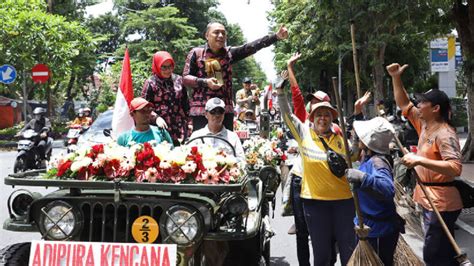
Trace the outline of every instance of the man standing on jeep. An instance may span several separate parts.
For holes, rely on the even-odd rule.
[[[183,85],[192,89],[190,101],[190,114],[193,124],[193,129],[196,130],[203,128],[207,122],[205,116],[205,105],[208,100],[212,98],[217,97],[223,100],[225,104],[225,109],[224,124],[227,129],[233,130],[233,120],[234,114],[232,80],[232,64],[241,60],[255,53],[262,48],[267,47],[279,40],[288,38],[288,30],[282,25],[276,34],[272,34],[241,46],[235,47],[226,46],[227,34],[225,27],[220,23],[212,22],[208,24],[205,36],[208,42],[203,46],[193,48],[187,56],[183,72]]]

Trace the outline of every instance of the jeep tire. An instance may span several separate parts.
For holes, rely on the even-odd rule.
[[[0,250],[0,265],[11,266],[19,266],[28,265],[29,262],[30,250],[31,243],[27,242],[28,243],[19,243],[11,245],[8,246]]]

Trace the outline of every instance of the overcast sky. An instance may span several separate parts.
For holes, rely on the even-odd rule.
[[[273,6],[269,0],[220,0],[220,4],[218,10],[222,12],[230,23],[236,23],[240,25],[247,41],[251,41],[260,38],[269,33],[269,23],[267,20],[267,13],[272,10]],[[269,80],[274,80],[276,75],[273,60],[274,55],[273,50],[273,46],[263,49],[256,53],[254,57],[261,66],[266,75]]]
[[[267,20],[267,14],[273,7],[269,0],[219,0],[220,4],[218,10],[222,12],[230,23],[234,23],[239,24],[247,41],[252,41],[261,37],[269,33],[269,23]],[[255,59],[261,66],[266,75],[269,80],[274,80],[276,73],[273,62],[274,53],[273,52],[273,46],[263,49],[255,54]],[[106,12],[113,9],[113,0],[106,0],[101,3],[87,9],[88,14],[95,16]]]

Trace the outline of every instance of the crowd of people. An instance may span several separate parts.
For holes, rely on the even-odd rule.
[[[363,108],[370,100],[369,92],[355,102],[353,115],[346,121],[353,122],[353,136],[350,148],[352,161],[359,160],[359,168],[348,168],[343,176],[336,174],[327,162],[327,151],[331,150],[339,154],[345,154],[344,133],[337,123],[338,111],[332,106],[330,97],[324,91],[317,91],[304,97],[296,79],[293,67],[301,55],[297,53],[288,60],[287,68],[291,91],[291,102],[281,86],[265,96],[273,98],[273,104],[279,108],[281,116],[296,141],[298,157],[291,170],[292,193],[297,245],[298,260],[300,265],[310,265],[310,237],[314,265],[334,265],[338,251],[341,264],[346,266],[358,241],[353,192],[358,194],[364,223],[372,229],[367,238],[385,265],[392,265],[394,253],[400,233],[404,231],[403,222],[395,209],[394,198],[393,162],[390,156],[389,145],[392,139],[393,128],[385,118],[375,118],[364,121]],[[207,41],[204,46],[193,48],[188,54],[182,76],[174,73],[175,61],[168,52],[159,51],[152,58],[152,75],[144,84],[141,97],[133,99],[130,106],[130,112],[136,127],[119,135],[118,144],[126,146],[136,142],[157,141],[166,141],[175,146],[186,140],[210,135],[226,139],[239,158],[244,161],[244,153],[239,138],[233,130],[235,116],[241,119],[255,119],[262,101],[262,94],[252,83],[250,78],[243,79],[243,88],[233,95],[232,65],[263,48],[288,37],[287,29],[283,26],[275,33],[241,46],[231,47],[226,45],[227,35],[225,27],[219,23],[209,23],[205,36]],[[407,65],[392,64],[387,67],[388,74],[392,77],[395,100],[402,113],[414,126],[420,138],[416,155],[410,152],[401,159],[408,168],[415,168],[423,184],[428,187],[435,202],[450,230],[454,235],[454,224],[462,208],[459,192],[452,185],[453,178],[460,175],[462,168],[459,142],[454,129],[450,125],[450,107],[448,97],[441,91],[434,89],[417,96],[419,102],[416,107],[409,99],[401,81],[401,76]],[[422,206],[425,235],[423,258],[427,265],[456,265],[455,254],[431,207],[417,185],[413,199]],[[208,140],[211,145],[217,145],[215,140]]]

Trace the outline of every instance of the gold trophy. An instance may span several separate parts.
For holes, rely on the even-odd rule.
[[[205,70],[207,74],[208,77],[213,77],[217,79],[218,81],[218,85],[222,86],[224,84],[223,77],[223,72],[220,64],[218,60],[210,58],[211,59],[206,59],[205,64]]]

